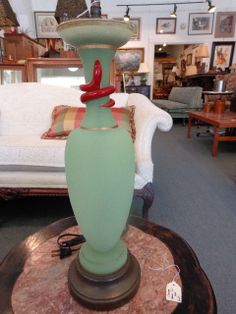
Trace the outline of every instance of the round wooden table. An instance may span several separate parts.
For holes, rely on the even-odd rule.
[[[173,258],[174,264],[178,265],[181,271],[180,277],[182,288],[182,303],[178,303],[175,308],[174,313],[216,313],[217,309],[215,297],[212,287],[206,275],[202,269],[195,254],[187,242],[174,232],[168,229],[132,215],[129,219],[130,228],[133,229],[137,228],[142,233],[141,238],[146,235],[149,235],[149,246],[153,246],[155,242],[155,238],[164,245],[171,254]],[[0,313],[14,313],[12,303],[12,295],[14,287],[21,274],[23,274],[24,266],[37,249],[38,249],[65,230],[77,224],[74,217],[69,217],[56,222],[28,237],[17,246],[11,250],[0,265]],[[139,246],[134,243],[135,250],[139,250]],[[57,263],[62,263],[59,258]],[[37,273],[37,268],[32,271]],[[167,310],[165,313],[169,313]],[[144,271],[141,266],[142,271]]]

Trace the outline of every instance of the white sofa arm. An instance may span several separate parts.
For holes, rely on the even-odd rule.
[[[144,178],[148,182],[152,182],[153,176],[153,165],[151,151],[152,140],[154,133],[157,128],[165,132],[169,131],[172,127],[173,121],[170,115],[165,111],[157,107],[145,96],[141,94],[134,93],[129,95],[128,100],[128,106],[134,105],[136,107],[135,114],[136,136],[135,146],[136,158],[136,172]]]

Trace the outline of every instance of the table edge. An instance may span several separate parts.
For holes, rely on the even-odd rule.
[[[208,124],[221,128],[235,128],[236,126],[236,121],[234,122],[229,121],[225,120],[222,121],[218,120],[213,120],[213,118],[208,116],[203,116],[200,114],[205,112],[201,111],[189,111],[188,114],[189,118],[191,118],[205,122]],[[236,113],[232,112],[232,115],[236,115]],[[223,115],[224,113],[223,114],[219,114],[219,115]]]

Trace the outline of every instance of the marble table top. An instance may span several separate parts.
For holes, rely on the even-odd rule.
[[[69,293],[67,281],[67,274],[70,263],[76,257],[73,255],[61,260],[57,257],[51,257],[51,251],[57,248],[56,237],[54,237],[49,240],[38,247],[26,261],[24,269],[15,284],[12,296],[12,303],[14,314],[21,314],[26,313],[30,314],[61,313],[68,313],[72,314],[77,313],[85,314],[90,313],[104,313],[96,311],[88,310],[74,300]],[[141,282],[139,290],[133,299],[126,304],[119,308],[105,313],[148,313],[172,313],[176,307],[178,303],[166,300],[166,286],[175,276],[175,281],[181,286],[181,279],[175,266],[167,267],[175,264],[172,255],[167,246],[157,238],[142,231],[130,225],[128,231],[124,236],[124,240],[132,254],[138,259],[141,269]],[[64,231],[63,233],[80,233],[79,227],[75,226]]]

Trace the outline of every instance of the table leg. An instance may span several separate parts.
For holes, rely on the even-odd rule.
[[[213,143],[212,152],[212,156],[215,157],[217,156],[218,149],[219,139],[219,132],[220,128],[219,127],[215,127],[214,130],[214,136]]]
[[[192,122],[192,118],[193,117],[189,116],[188,123],[188,130],[187,137],[190,138],[191,138],[191,132]]]

